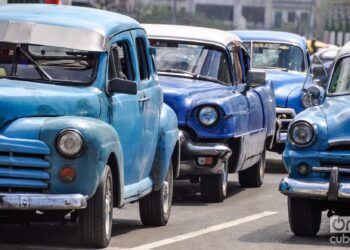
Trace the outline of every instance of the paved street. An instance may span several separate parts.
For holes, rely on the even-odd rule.
[[[329,223],[325,213],[323,218],[321,231],[316,238],[296,238],[289,229],[286,198],[277,191],[278,184],[284,173],[283,166],[279,156],[270,153],[268,163],[268,172],[265,178],[265,182],[262,188],[244,189],[240,188],[236,175],[231,175],[228,198],[222,204],[205,204],[200,201],[198,190],[199,186],[185,182],[176,183],[174,201],[171,219],[167,227],[159,228],[143,228],[140,222],[138,212],[138,204],[127,205],[121,210],[116,209],[114,215],[113,237],[109,249],[141,249],[154,248],[174,250],[185,249],[299,249],[329,249],[333,246],[329,243]],[[77,228],[73,226],[44,226],[40,225],[30,226],[14,226],[2,225],[0,229],[0,249],[69,249],[76,248]],[[341,248],[340,245],[333,248]]]

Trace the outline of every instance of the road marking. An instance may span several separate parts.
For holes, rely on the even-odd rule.
[[[128,250],[140,250],[151,249],[171,244],[189,239],[200,236],[206,234],[219,231],[225,229],[233,227],[242,224],[256,220],[269,216],[274,215],[279,213],[277,212],[273,212],[268,211],[249,216],[235,220],[224,223],[217,225],[208,227],[204,229],[184,234],[176,236],[166,239],[147,244],[132,248],[128,248]],[[121,248],[115,248],[111,247],[107,249],[110,250],[116,250]]]

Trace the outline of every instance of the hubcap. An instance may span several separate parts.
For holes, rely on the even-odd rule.
[[[108,179],[107,182],[106,192],[105,201],[105,228],[107,237],[109,237],[110,233],[111,233],[112,219],[112,214],[113,210],[112,205],[112,194],[111,183],[111,179]]]
[[[265,170],[265,155],[264,153],[261,157],[260,162],[260,174],[261,180],[264,176]]]
[[[165,181],[163,185],[163,210],[165,214],[168,213],[169,205],[169,182],[167,181]]]
[[[227,192],[228,175],[227,163],[225,163],[224,173],[222,175],[222,185],[223,195],[226,196]]]

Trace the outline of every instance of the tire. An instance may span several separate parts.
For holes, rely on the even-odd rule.
[[[320,228],[322,214],[320,209],[316,200],[288,197],[288,205],[289,219],[290,227],[293,233],[297,236],[315,236],[318,232]]]
[[[113,209],[113,180],[111,170],[107,164],[99,185],[93,197],[88,201],[87,208],[79,211],[78,223],[79,227],[80,238],[82,245],[90,247],[94,247],[103,248],[108,246],[110,241],[112,229]]]
[[[140,199],[139,204],[139,211],[141,220],[144,226],[165,226],[168,222],[170,215],[172,202],[173,190],[173,167],[170,161],[168,172],[165,178],[164,183],[162,187],[159,191],[153,191],[146,196]]]
[[[208,175],[202,176],[200,180],[201,196],[203,201],[206,202],[223,202],[226,197],[227,193],[228,173],[228,168],[227,163],[225,163],[224,172],[221,174],[217,175]]]
[[[266,150],[264,147],[264,150],[259,161],[251,167],[242,171],[239,172],[239,182],[242,187],[250,188],[253,187],[260,187],[263,183],[264,176],[265,172],[266,160]]]

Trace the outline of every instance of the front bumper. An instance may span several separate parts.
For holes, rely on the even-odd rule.
[[[222,173],[224,169],[226,163],[232,152],[230,148],[223,144],[217,143],[197,143],[192,141],[188,135],[184,132],[180,130],[181,155],[182,153],[180,168],[180,176],[187,175],[194,175],[217,174]],[[202,156],[211,156],[216,157],[217,161],[215,165],[208,167],[199,166],[196,162],[196,158]]]
[[[20,194],[4,193],[0,193],[0,210],[64,210],[83,209],[87,207],[87,202],[86,197],[80,194],[59,195],[39,194]]]
[[[295,197],[309,198],[333,201],[342,200],[350,200],[350,183],[344,183],[340,181],[340,173],[350,174],[350,169],[346,168],[334,167],[313,167],[312,170],[314,172],[325,173],[329,173],[329,181],[323,181],[312,179],[296,179],[288,177],[284,177],[281,182],[279,188],[280,192],[288,196]]]
[[[288,129],[289,125],[292,120],[296,115],[296,113],[294,109],[288,108],[283,108],[277,107],[276,110],[277,129],[276,134],[276,143],[278,144],[282,144],[286,143],[288,136]]]

